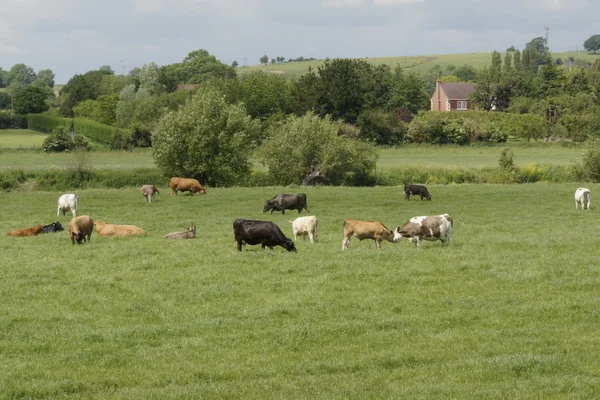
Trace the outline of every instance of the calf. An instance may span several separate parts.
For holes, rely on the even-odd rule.
[[[82,215],[71,219],[69,226],[69,233],[73,246],[76,242],[79,244],[86,243],[86,237],[89,242],[93,231],[94,222],[88,215]]]
[[[58,221],[45,226],[44,224],[43,229],[43,233],[48,233],[55,232],[64,231],[64,229],[62,225]]]
[[[155,199],[155,195],[160,193],[159,192],[158,188],[154,185],[143,185],[141,190],[143,195],[146,200],[146,202],[151,202],[153,197]]]
[[[292,228],[294,240],[297,240],[297,235],[299,234],[305,239],[308,234],[311,243],[314,243],[317,237],[317,231],[318,221],[315,216],[305,216],[303,217],[299,217],[292,221],[287,221],[292,224]]]
[[[196,226],[191,226],[184,232],[173,232],[169,233],[164,236],[165,239],[187,239],[196,238]]]
[[[97,221],[93,223],[96,227],[97,233],[102,236],[130,236],[140,234],[145,234],[144,230],[136,226],[132,225],[125,225],[109,224],[103,221]]]
[[[58,217],[62,211],[63,216],[65,216],[69,210],[74,218],[77,214],[78,202],[78,196],[74,194],[64,194],[59,197],[58,202],[58,206],[57,215]]]
[[[276,224],[269,221],[265,221],[241,219],[236,219],[233,224],[234,236],[237,243],[237,249],[242,252],[242,244],[256,245],[261,243],[261,248],[269,247],[271,249],[275,246],[281,246],[289,252],[296,252],[295,246],[292,240],[287,238]]]
[[[426,187],[422,185],[410,184],[405,184],[404,186],[404,190],[405,200],[409,200],[410,199],[410,195],[419,195],[421,199],[421,201],[425,198],[429,201],[431,200],[431,196],[428,191]]]
[[[386,227],[381,222],[375,221],[368,221],[345,219],[343,226],[344,237],[342,245],[342,250],[346,249],[352,236],[356,237],[360,240],[369,239],[375,240],[377,249],[381,249],[381,240],[385,240],[393,243],[398,242],[402,238],[397,231],[392,231]]]
[[[43,226],[41,225],[37,225],[37,226],[25,229],[18,229],[8,232],[7,236],[18,237],[35,236],[41,233],[43,233]]]
[[[401,227],[397,229],[402,238],[407,238],[417,246],[417,248],[421,248],[422,240],[434,241],[438,240],[442,241],[443,248],[447,244],[451,244],[453,239],[453,220],[451,216],[447,214],[441,214],[443,215],[431,216],[419,216],[411,218],[408,222]]]
[[[300,193],[298,194],[279,194],[271,199],[266,201],[263,211],[264,212],[271,210],[271,215],[275,211],[281,211],[284,215],[286,209],[292,210],[297,209],[299,214],[305,208],[307,212],[311,212],[307,207],[307,203],[306,194]]]
[[[190,178],[173,177],[170,179],[169,186],[171,195],[177,194],[177,191],[186,192],[184,191],[189,191],[192,196],[195,193],[199,193],[202,195],[206,195],[206,190],[198,180]]]
[[[581,205],[582,209],[587,209],[589,210],[591,203],[591,193],[589,189],[587,188],[581,188],[581,187],[576,190],[575,195],[575,201],[576,209],[578,209],[578,206]]]

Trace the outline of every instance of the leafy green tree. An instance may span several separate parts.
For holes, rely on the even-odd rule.
[[[459,78],[460,82],[474,82],[476,77],[476,71],[472,66],[468,65],[464,65],[459,67],[453,72],[453,75],[457,76]]]
[[[110,75],[114,75],[114,70],[110,67],[112,66],[107,65],[103,65],[97,69],[100,70],[98,71],[104,72]]]
[[[322,183],[336,185],[368,185],[374,182],[373,176],[377,159],[377,155],[373,146],[344,136],[338,136],[341,126],[340,122],[335,122],[328,116],[323,119],[310,112],[301,117],[288,116],[284,123],[271,127],[268,139],[264,141],[261,147],[261,162],[268,167],[270,177],[278,184],[284,185],[293,184],[308,184]]]
[[[50,135],[46,137],[42,145],[45,152],[62,152],[76,150],[87,151],[90,147],[88,142],[80,135],[75,135],[73,138],[64,126],[59,126],[54,129]]]
[[[252,153],[254,140],[257,134],[258,124],[247,115],[243,105],[231,105],[226,103],[221,93],[215,90],[208,90],[197,93],[182,107],[163,116],[159,122],[152,138],[152,152],[156,164],[166,176],[178,176],[193,177],[210,186],[231,186],[249,174],[251,166],[249,158]]]
[[[80,103],[73,108],[74,114],[75,117],[80,118],[90,119],[106,125],[113,125],[116,121],[116,109],[119,99],[119,95],[115,93],[108,95],[101,95],[95,100],[87,100]]]
[[[3,70],[0,66],[0,88],[3,88],[7,86],[9,82],[8,81],[8,71]]]
[[[54,78],[55,78],[55,74],[49,69],[44,69],[37,72],[37,77],[32,83],[32,84],[44,87],[48,87],[53,88],[55,83]]]
[[[309,66],[308,70],[309,71],[296,80],[291,80],[293,87],[292,89],[295,100],[292,104],[294,108],[293,111],[297,116],[305,115],[309,110],[321,116],[325,116],[324,108],[325,100],[323,99],[324,91],[322,80],[316,74],[313,69]]]
[[[155,95],[161,93],[165,91],[165,87],[160,81],[160,71],[158,66],[154,62],[150,62],[152,63],[146,64],[142,67],[138,78],[140,83],[139,87],[144,89],[148,91],[151,95]]]
[[[26,114],[41,113],[47,110],[49,106],[46,101],[48,98],[48,92],[42,88],[30,84],[14,96],[14,109],[17,114]]]
[[[167,68],[163,69],[163,76],[160,81],[171,91],[173,81],[176,85],[183,84],[199,84],[217,78],[235,78],[237,74],[234,68],[219,61],[212,55],[205,50],[201,49],[189,53],[182,63],[172,64]]]
[[[553,96],[560,93],[565,82],[565,76],[564,69],[557,67],[555,63],[554,64],[550,58],[547,59],[545,64],[540,67],[537,79],[540,93],[541,96]]]
[[[397,66],[392,73],[391,86],[390,90],[388,108],[393,109],[400,107],[414,114],[421,110],[425,110],[429,108],[430,100],[430,96],[425,90],[426,85],[424,80],[420,74],[412,73],[405,74],[401,67]]]
[[[367,109],[362,112],[358,118],[356,123],[360,128],[360,135],[357,137],[363,141],[378,145],[395,145],[400,144],[403,140],[407,130],[406,124],[397,117],[396,113],[379,109]]]
[[[600,35],[597,34],[592,36],[585,41],[583,45],[585,50],[591,53],[596,53],[600,52]]]
[[[275,114],[286,114],[292,111],[291,104],[293,100],[290,82],[281,75],[268,74],[260,71],[250,73],[242,83],[243,93],[243,98],[248,114],[253,118],[265,120]]]
[[[236,60],[234,60],[231,65],[232,68],[234,68],[238,67],[239,64],[238,63]]]
[[[269,61],[269,57],[267,55],[263,55],[265,56],[260,57],[259,61],[263,64],[267,65],[268,61]]]
[[[15,64],[8,72],[7,76],[8,84],[15,82],[20,84],[27,85],[31,84],[37,77],[33,69],[33,68],[21,63],[22,64]]]
[[[0,109],[7,109],[11,108],[12,100],[12,98],[10,94],[6,92],[0,92]]]
[[[100,84],[98,88],[99,95],[119,94],[122,89],[128,84],[128,77],[121,75],[107,74],[102,77]]]
[[[102,93],[101,90],[103,80],[105,76],[110,75],[107,71],[92,70],[94,71],[89,71],[82,75],[78,74],[71,78],[67,84],[60,90],[60,95],[63,99],[60,109],[60,113],[65,116],[69,117],[73,117],[73,107],[83,101],[91,99],[92,100],[96,99]]]

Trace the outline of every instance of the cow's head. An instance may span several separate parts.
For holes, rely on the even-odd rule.
[[[431,199],[431,195],[429,194],[427,194],[426,198],[429,202]]]
[[[64,227],[58,221],[53,223],[52,222],[52,227],[53,225],[55,231],[64,231]]]
[[[272,204],[271,200],[267,199],[264,206],[263,211],[264,212],[266,212],[270,210],[274,207],[273,202]]]
[[[288,252],[297,252],[297,251],[293,242],[291,239],[286,239],[284,243],[285,247]]]
[[[401,233],[401,229],[402,228],[398,227],[393,231],[393,237],[392,241],[395,243],[401,241],[403,237],[403,236]]]

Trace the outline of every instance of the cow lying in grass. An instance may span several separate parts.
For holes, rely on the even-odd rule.
[[[169,233],[164,236],[165,239],[187,239],[196,238],[196,226],[191,226],[184,232],[173,232]]]
[[[103,221],[97,221],[93,223],[96,227],[97,233],[102,236],[130,236],[134,235],[145,234],[144,230],[136,226],[132,225],[125,225],[109,224]]]
[[[20,237],[35,236],[39,234],[43,233],[43,226],[41,225],[37,225],[37,226],[29,228],[23,229],[18,229],[8,232],[8,236],[16,237]]]

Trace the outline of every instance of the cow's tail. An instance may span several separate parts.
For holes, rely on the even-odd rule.
[[[292,224],[295,222],[291,220],[286,221],[291,224]]]

